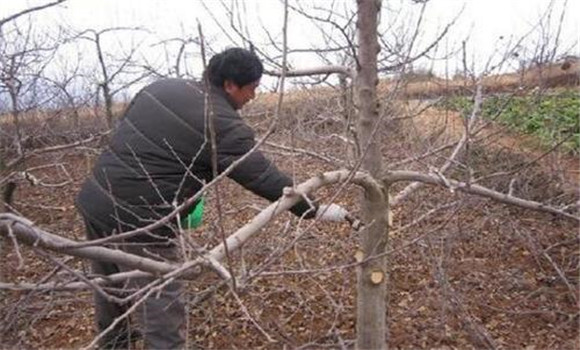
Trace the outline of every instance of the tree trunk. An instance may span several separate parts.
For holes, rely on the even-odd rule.
[[[388,233],[387,204],[386,195],[379,198],[370,198],[366,197],[362,199],[363,216],[367,226],[361,235],[361,251],[356,255],[362,262],[357,271],[357,338],[356,345],[358,349],[386,349],[386,296],[387,280],[386,270],[387,266],[386,257],[372,258],[386,251]],[[358,12],[357,24],[359,49],[358,54],[358,63],[356,79],[356,93],[358,113],[358,130],[361,154],[363,158],[362,167],[375,178],[380,176],[382,160],[380,149],[381,141],[379,132],[375,132],[379,126],[378,104],[376,88],[378,82],[377,69],[377,55],[379,51],[377,36],[377,29],[381,3],[380,0],[357,0]]]
[[[111,96],[109,87],[108,82],[106,82],[102,84],[103,95],[105,103],[105,109],[106,115],[107,127],[109,130],[113,128],[114,124],[113,105],[112,98]]]
[[[6,212],[11,212],[10,206],[12,202],[13,195],[16,188],[16,183],[10,180],[4,187],[0,187],[2,191],[2,197],[0,200],[0,214]],[[8,242],[9,244],[9,239],[0,234],[0,283],[5,282],[7,277],[6,269],[7,263],[7,258],[9,251]],[[0,291],[0,298],[3,299],[4,297],[4,291]],[[2,170],[1,163],[0,165],[0,171]]]
[[[18,87],[11,85],[13,86],[9,86],[9,93],[12,105],[12,111],[13,123],[15,130],[15,134],[14,145],[16,148],[16,152],[18,156],[21,156],[24,152],[22,144],[22,131],[20,121],[20,111],[18,101],[18,96],[20,88],[20,84]]]
[[[100,84],[102,88],[105,105],[106,118],[107,122],[107,126],[109,130],[113,128],[114,122],[114,118],[112,109],[113,105],[111,93],[110,88],[110,80],[100,41],[100,34],[95,34],[95,43],[98,57],[102,73],[103,80],[104,81]]]

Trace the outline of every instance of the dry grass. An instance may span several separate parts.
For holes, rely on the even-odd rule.
[[[490,76],[483,79],[482,84],[485,93],[505,93],[519,91],[525,93],[535,88],[574,87],[580,85],[580,59],[559,64],[525,70],[521,73],[515,73]],[[402,90],[401,95],[407,98],[432,98],[444,95],[460,95],[473,94],[474,87],[472,81],[459,78],[459,79],[446,80],[434,77],[427,80],[419,81],[414,81],[401,85]],[[379,91],[387,92],[399,86],[392,82],[388,81],[382,81],[379,85]]]
[[[482,337],[489,336],[499,349],[578,349],[578,305],[573,297],[578,296],[580,249],[575,224],[550,215],[523,210],[439,188],[428,187],[414,195],[395,211],[394,230],[390,238],[389,347],[400,349],[434,348],[447,349],[483,349]],[[186,296],[190,302],[188,336],[199,348],[222,349],[338,348],[342,344],[349,349],[355,336],[356,274],[353,268],[335,268],[351,263],[358,244],[358,236],[345,224],[318,223],[307,230],[302,222],[298,231],[295,218],[285,213],[232,257],[235,272],[254,271],[274,252],[285,247],[290,248],[270,265],[266,272],[237,292],[248,313],[274,341],[269,341],[248,317],[227,287],[207,294],[208,298],[193,306],[194,299],[216,285],[217,279],[210,273],[188,284]],[[93,338],[91,296],[87,293],[28,293],[10,292],[0,299],[2,346],[18,348],[77,348],[87,344]],[[16,208],[43,228],[76,239],[84,237],[82,223],[72,204],[80,183],[87,177],[94,154],[60,152],[30,159],[26,167],[62,164],[67,170],[66,174],[60,165],[33,170],[33,174],[44,182],[55,183],[72,180],[57,189],[21,182],[15,198]],[[278,127],[270,140],[342,159],[347,158],[345,143],[333,135],[344,134],[338,93],[329,89],[288,94]],[[458,138],[463,130],[463,123],[456,113],[427,109],[417,116],[399,121],[385,120],[383,152],[386,162],[401,160]],[[536,158],[536,151],[525,146],[517,136],[493,128],[486,131],[484,143],[471,146],[470,153],[474,176],[483,176],[516,168]],[[518,174],[513,193],[526,198],[548,200],[553,206],[579,197],[576,184],[567,189],[559,168],[562,160],[546,158],[530,165]],[[248,221],[265,202],[229,180],[221,184],[222,222],[225,232],[231,232]],[[271,152],[270,156],[281,169],[301,180],[336,167],[301,153]],[[24,266],[18,270],[14,251],[2,260],[9,281],[38,281],[53,265],[24,248]],[[276,96],[263,94],[243,113],[259,133],[266,129],[274,112]],[[220,242],[216,202],[211,192],[203,227],[191,233],[200,244]],[[348,187],[333,200],[358,215],[360,190]],[[510,188],[510,175],[487,179],[485,185],[503,192]],[[390,105],[397,117],[412,115],[417,109],[417,102]],[[424,170],[443,161],[439,156],[432,156],[403,168]],[[325,189],[316,194],[321,201],[329,201],[335,189]],[[406,225],[439,207],[436,213],[406,229]],[[559,267],[573,290],[569,289],[553,266]],[[459,166],[452,176],[462,179],[466,175]],[[87,263],[74,260],[74,268],[87,268]],[[383,94],[380,101],[387,101],[391,97]],[[307,273],[290,272],[298,270],[313,270]],[[395,193],[403,184],[391,188]],[[304,234],[293,243],[299,232]]]

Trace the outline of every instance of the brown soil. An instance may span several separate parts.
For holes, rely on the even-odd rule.
[[[552,215],[515,208],[484,199],[427,186],[395,210],[389,267],[389,347],[396,349],[436,348],[441,349],[471,349],[495,346],[500,349],[580,349],[578,292],[580,253],[577,224]],[[316,223],[312,228],[307,222],[298,223],[290,214],[284,214],[233,257],[234,270],[251,274],[278,249],[290,248],[237,293],[247,314],[226,287],[210,292],[219,280],[211,272],[188,284],[186,296],[190,303],[188,333],[190,344],[211,349],[351,348],[355,337],[356,275],[354,268],[340,268],[353,262],[358,236],[345,224]],[[13,348],[79,348],[92,340],[92,304],[89,292],[66,292],[40,293],[4,292],[0,302],[2,321],[2,346]],[[20,180],[15,200],[17,210],[47,231],[78,239],[84,237],[81,221],[73,206],[73,199],[94,158],[93,152],[83,149],[48,155],[27,161],[25,168],[51,164],[61,164],[33,171],[34,175],[46,184],[64,183],[57,187],[36,186]],[[338,158],[344,156],[344,144],[330,135],[340,131],[331,118],[314,122],[312,115],[320,118],[332,102],[318,100],[318,105],[305,103],[289,104],[271,141],[297,146]],[[577,162],[561,155],[559,160],[547,159],[529,166],[520,173],[515,194],[530,199],[548,199],[553,206],[577,197],[577,182],[571,185],[554,166],[555,161],[569,173],[577,170]],[[422,151],[427,139],[444,121],[459,127],[456,117],[431,110],[413,124],[416,134],[401,128],[385,137],[385,160],[391,162]],[[488,141],[486,146],[473,147],[471,158],[477,175],[483,176],[524,163],[536,157],[534,151],[505,144],[512,136],[501,134],[499,143]],[[264,207],[267,203],[229,180],[220,185],[224,232],[233,232],[256,214],[255,206]],[[2,261],[8,282],[39,281],[54,268],[52,263],[39,257],[29,248],[21,247],[22,267],[13,246],[9,244]],[[297,182],[335,167],[307,155],[273,152],[269,155],[283,170],[296,174]],[[215,244],[219,242],[214,192],[208,196],[209,207],[202,227],[191,233],[200,244]],[[360,190],[348,186],[335,201],[357,214]],[[271,110],[263,113],[254,113],[249,118],[258,131],[266,128]],[[484,185],[506,192],[511,178],[494,177]],[[403,228],[432,209],[443,206],[438,212],[408,229]],[[324,189],[316,195],[323,202],[328,201],[335,189]],[[68,265],[78,269],[87,269],[87,263],[73,259]],[[195,297],[207,296],[199,303]],[[461,178],[461,171],[451,175]],[[292,244],[298,233],[302,237]],[[402,184],[392,189],[395,194]]]

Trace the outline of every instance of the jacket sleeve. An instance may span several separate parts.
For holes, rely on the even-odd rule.
[[[271,201],[275,201],[282,196],[283,188],[292,186],[293,182],[287,175],[282,172],[268,159],[259,150],[255,150],[229,174],[229,177],[247,189],[260,196]],[[255,145],[254,134],[252,128],[240,122],[235,129],[222,137],[218,145],[218,164],[219,172],[221,172],[252,149]],[[300,217],[311,218],[315,216],[317,207],[312,207],[307,201],[302,200],[290,209],[292,213]]]

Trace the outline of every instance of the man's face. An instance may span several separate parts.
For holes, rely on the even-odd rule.
[[[224,83],[224,89],[233,101],[236,106],[236,109],[240,109],[247,103],[255,97],[256,89],[259,84],[259,80],[242,86],[241,87],[232,81],[226,80]]]

